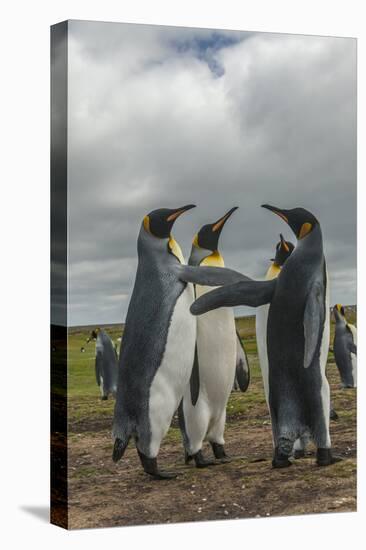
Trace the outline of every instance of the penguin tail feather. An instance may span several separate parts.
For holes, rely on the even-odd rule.
[[[117,462],[122,458],[127,447],[130,439],[129,435],[127,438],[123,440],[117,437],[115,440],[114,445],[113,451],[112,458],[114,462]]]

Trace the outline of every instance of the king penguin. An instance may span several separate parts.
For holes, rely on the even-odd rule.
[[[238,345],[238,341],[233,310],[227,309],[207,313],[197,319],[197,334],[194,364],[190,381],[179,408],[179,422],[182,433],[186,456],[186,464],[192,457],[199,468],[215,464],[215,461],[205,459],[202,452],[203,441],[206,439],[210,442],[215,458],[224,461],[228,461],[224,446],[224,433],[226,418],[226,407],[238,368],[237,379],[242,390],[247,388],[249,381],[249,370],[245,354],[243,359],[242,347]],[[224,260],[218,249],[219,238],[225,223],[237,208],[234,207],[216,222],[202,226],[194,238],[188,265],[224,267]],[[210,290],[207,286],[195,285],[195,296],[199,297]]]
[[[162,208],[151,212],[143,218],[138,238],[138,264],[134,286],[126,317],[119,359],[117,396],[114,414],[113,431],[114,440],[113,460],[118,461],[123,455],[130,439],[134,438],[138,453],[145,472],[159,479],[170,479],[176,477],[175,473],[159,471],[157,460],[161,442],[168,430],[173,416],[178,407],[190,378],[193,366],[196,337],[196,320],[190,313],[189,308],[194,298],[192,283],[214,285],[236,282],[242,279],[242,275],[230,270],[225,274],[221,268],[207,267],[196,267],[184,265],[184,260],[180,247],[171,234],[172,225],[180,215],[194,207],[194,204],[174,209]]]
[[[267,323],[268,319],[269,305],[268,304],[258,307],[256,313],[256,336],[258,355],[263,381],[264,392],[267,404],[269,407],[268,396],[268,367],[267,344]],[[265,280],[269,280],[277,278],[281,271],[282,267],[294,249],[294,245],[290,242],[285,240],[282,234],[280,234],[280,240],[276,246],[275,258],[270,262],[272,262],[267,271],[265,276]]]
[[[291,466],[289,459],[295,440],[309,432],[317,448],[317,465],[326,466],[341,459],[332,454],[329,427],[330,393],[329,386],[325,373],[329,344],[329,316],[327,270],[323,250],[322,234],[320,224],[313,214],[303,208],[281,209],[267,204],[262,206],[280,216],[290,227],[296,236],[298,244],[284,265],[278,277],[267,281],[244,281],[224,286],[200,297],[191,307],[191,311],[196,315],[221,307],[230,307],[241,305],[256,307],[270,303],[267,326],[267,350],[269,367],[268,386],[268,396],[271,418],[274,453],[272,465],[275,469]]]
[[[353,388],[357,387],[357,330],[355,326],[347,322],[344,308],[341,304],[336,304],[333,309],[336,324],[335,329],[334,341],[333,346],[335,361],[340,374],[342,385],[345,388]]]
[[[115,397],[117,389],[117,357],[113,343],[107,332],[98,328],[91,332],[90,336],[87,340],[87,344],[92,340],[96,340],[95,372],[97,384],[99,386],[102,400],[107,400],[109,395]]]

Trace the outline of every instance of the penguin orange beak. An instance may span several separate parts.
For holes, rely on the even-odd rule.
[[[287,217],[284,212],[286,211],[284,210],[282,210],[274,206],[273,206],[266,204],[262,204],[261,207],[262,207],[269,210],[273,212],[283,219],[286,223],[289,223],[289,221]]]
[[[176,209],[176,211],[168,216],[167,220],[168,222],[175,221],[180,215],[189,210],[196,207],[196,205],[192,204],[190,204]]]
[[[239,208],[240,207],[234,207],[228,211],[225,215],[212,225],[212,231],[214,232],[221,231],[225,223],[233,213],[233,212]]]

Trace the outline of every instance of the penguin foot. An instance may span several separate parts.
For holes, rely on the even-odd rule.
[[[224,445],[213,442],[211,442],[211,445],[215,458],[221,461],[221,463],[227,463],[231,462],[231,458],[226,454],[225,450]]]
[[[193,456],[191,455],[186,451],[185,450],[185,454],[184,461],[187,466],[193,459]]]
[[[101,400],[104,401],[104,400],[108,400],[108,396],[104,395],[102,397],[101,395]]]
[[[279,452],[278,448],[276,448],[274,454],[274,456],[272,462],[272,468],[284,468],[288,467],[292,465],[292,463],[289,459],[288,456]]]
[[[305,457],[305,450],[303,449],[296,449],[293,453],[293,458],[297,460]]]
[[[157,459],[148,457],[138,450],[138,454],[142,465],[145,472],[156,479],[164,480],[175,479],[177,476],[177,474],[170,472],[165,472],[158,469],[157,463]]]
[[[316,459],[317,465],[322,467],[331,465],[337,462],[339,462],[343,460],[341,456],[333,455],[331,449],[327,448],[318,448],[317,451],[316,455]]]
[[[338,420],[339,418],[339,416],[335,410],[336,409],[331,409],[330,412],[330,419],[333,420]]]
[[[214,460],[206,459],[203,454],[201,450],[200,450],[192,456],[195,462],[196,467],[199,468],[203,468],[211,466],[216,465],[216,462]]]

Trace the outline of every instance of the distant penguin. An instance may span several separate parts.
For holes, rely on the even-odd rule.
[[[344,306],[336,304],[333,309],[336,324],[335,329],[334,341],[333,346],[335,361],[340,374],[342,385],[345,388],[353,388],[357,387],[357,328],[346,321]]]
[[[191,375],[194,359],[196,335],[196,320],[190,313],[189,308],[194,298],[192,283],[207,284],[223,284],[240,280],[241,274],[230,272],[224,275],[221,268],[195,267],[185,265],[181,249],[170,233],[173,225],[180,215],[194,207],[194,204],[174,209],[160,208],[144,217],[138,237],[138,265],[133,292],[129,305],[122,340],[119,367],[118,385],[113,428],[114,441],[113,460],[118,461],[123,455],[130,439],[134,438],[138,453],[145,472],[159,479],[172,479],[176,474],[159,471],[157,461],[160,445],[169,428],[173,416],[180,402]]]
[[[113,343],[110,337],[105,331],[98,328],[98,329],[93,330],[89,340],[96,340],[95,372],[97,385],[99,386],[102,400],[107,400],[109,395],[116,397],[118,372],[117,367],[117,357]]]
[[[245,353],[243,361],[242,354],[242,348],[238,341],[233,310],[227,309],[207,313],[197,319],[197,335],[194,364],[190,380],[179,408],[179,419],[186,455],[186,464],[192,457],[197,467],[202,468],[216,463],[212,460],[205,459],[202,452],[203,441],[206,439],[210,442],[215,458],[228,462],[224,447],[224,433],[226,418],[226,407],[233,385],[236,374],[237,365],[240,370],[238,380],[242,386],[248,387],[249,371]],[[220,235],[225,223],[237,208],[233,208],[217,221],[203,226],[194,238],[188,264],[194,266],[214,266],[220,268],[224,266],[224,260],[218,249],[218,243]],[[208,291],[209,287],[195,285],[195,296],[199,297]],[[240,348],[240,355],[238,362],[237,355]]]
[[[268,303],[257,308],[256,317],[256,336],[258,356],[262,375],[265,396],[267,404],[269,407],[268,396],[268,367],[267,344],[267,326],[269,307],[270,307]],[[265,280],[269,280],[277,278],[284,264],[294,249],[294,245],[290,242],[285,240],[282,234],[280,234],[280,240],[276,246],[275,258],[270,262],[272,262],[265,275]]]
[[[269,365],[268,390],[274,447],[273,468],[279,468],[291,466],[289,459],[295,440],[309,433],[317,446],[317,465],[326,466],[341,459],[332,455],[329,428],[330,390],[325,373],[329,344],[329,317],[327,273],[323,250],[322,235],[319,221],[308,211],[301,208],[286,210],[268,205],[262,205],[281,217],[292,229],[298,240],[298,244],[284,265],[278,277],[267,281],[243,281],[216,289],[200,297],[191,307],[192,314],[198,315],[219,307],[230,307],[241,305],[256,307],[270,303],[267,326],[267,349]]]
[[[237,345],[235,377],[234,379],[233,390],[240,390],[241,392],[245,392],[249,386],[250,380],[250,373],[249,364],[245,348],[239,333],[237,329]]]

